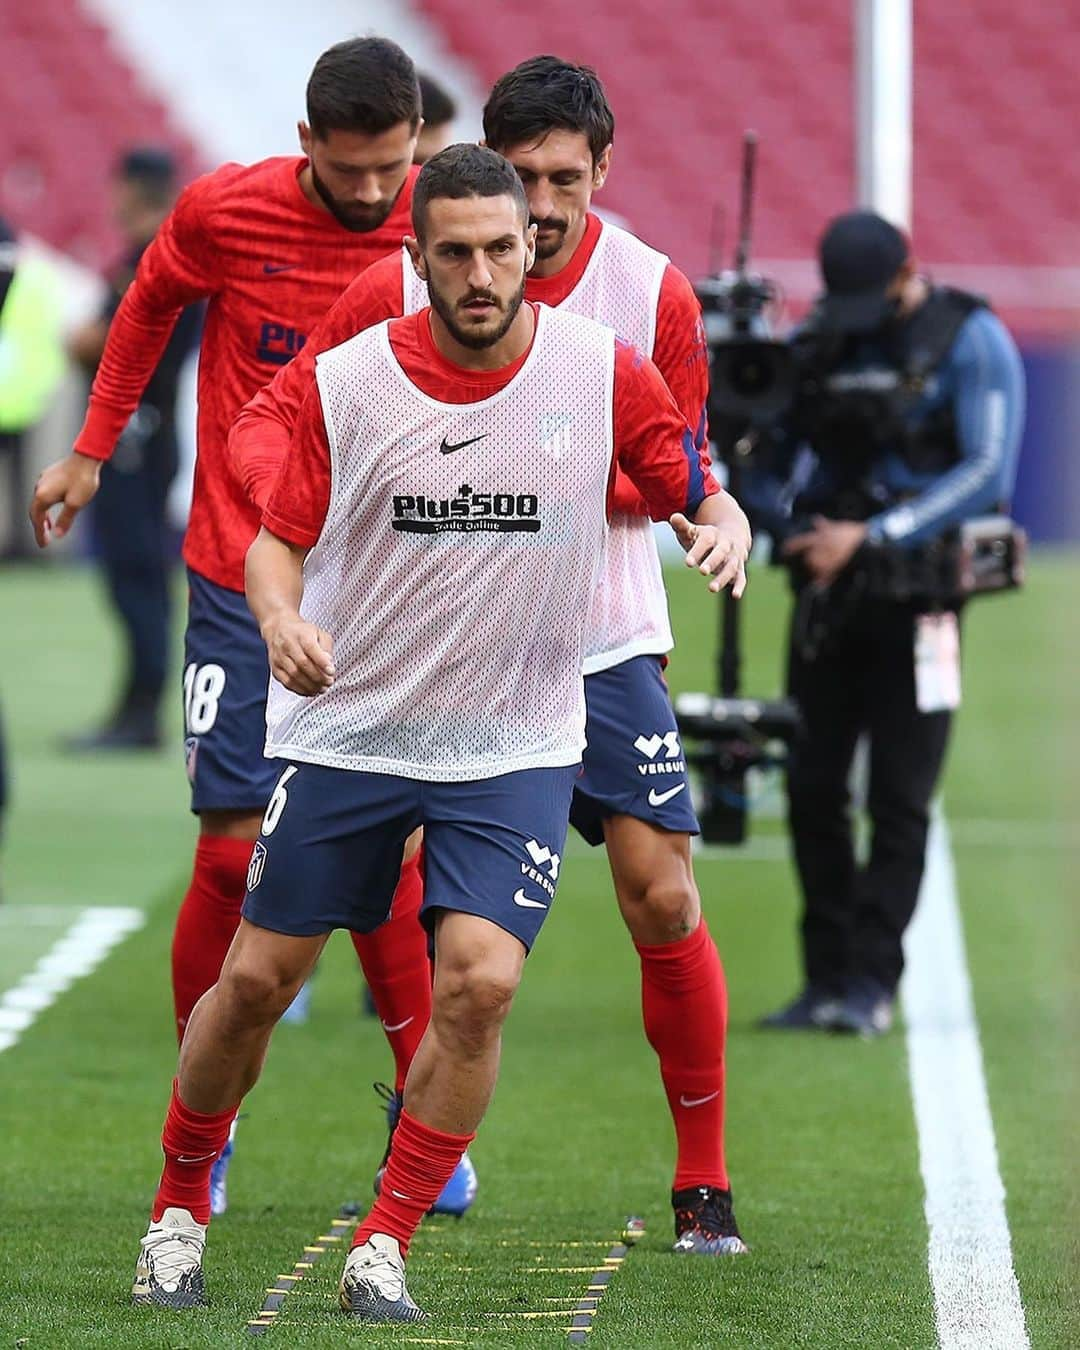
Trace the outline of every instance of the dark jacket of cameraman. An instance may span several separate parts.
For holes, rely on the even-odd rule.
[[[867,547],[887,545],[909,550],[938,538],[963,521],[1007,507],[1013,491],[1024,415],[1024,375],[1017,347],[999,319],[983,304],[970,305],[938,365],[907,380],[908,343],[924,316],[923,309],[868,336],[816,341],[813,328],[802,328],[793,340],[806,360],[828,361],[830,345],[836,354],[817,379],[818,404],[846,401],[857,408],[861,396],[870,414],[873,400],[897,405],[892,416],[904,422],[891,439],[888,426],[877,426],[878,445],[868,436],[861,445],[830,444],[828,420],[811,404],[774,438],[761,468],[749,471],[742,497],[758,528],[768,531],[778,547],[807,526],[814,515],[867,522]],[[931,288],[925,306],[944,307],[954,295]]]
[[[779,559],[790,567],[797,595],[791,626],[787,690],[799,706],[803,723],[788,762],[789,819],[804,904],[801,932],[806,986],[794,1001],[765,1020],[773,1027],[836,1028],[871,1036],[888,1030],[903,962],[901,940],[916,904],[923,872],[932,796],[943,764],[953,710],[960,703],[959,599],[954,589],[921,587],[937,544],[965,520],[1007,508],[1015,475],[1024,409],[1024,376],[1016,347],[997,317],[977,298],[930,286],[914,273],[904,236],[879,216],[857,211],[834,220],[822,239],[820,256],[827,293],[802,331],[794,337],[801,389],[794,415],[746,478],[742,499],[756,528],[773,534]],[[847,783],[859,738],[869,741],[868,807],[873,835],[865,863],[855,858]]]

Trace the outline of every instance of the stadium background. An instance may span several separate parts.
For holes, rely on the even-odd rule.
[[[174,147],[187,171],[293,150],[305,78],[322,48],[357,30],[392,35],[460,98],[459,136],[476,136],[484,89],[509,65],[540,50],[594,63],[605,81],[617,118],[615,165],[601,201],[694,277],[709,269],[712,208],[721,207],[724,260],[730,258],[740,131],[753,125],[762,140],[754,261],[783,283],[794,318],[815,290],[813,247],[821,222],[853,201],[852,7],[847,0],[669,0],[662,10],[641,0],[421,4],[210,0],[0,0],[0,213],[56,266],[68,327],[92,312],[118,242],[108,218],[107,176],[120,148],[150,141]],[[1079,7],[1050,0],[916,0],[913,245],[932,275],[988,294],[1022,343],[1031,397],[1015,510],[1038,544],[1026,593],[981,605],[971,618],[967,697],[945,790],[1017,1271],[1033,1345],[1077,1344],[1074,1139],[1077,922],[1067,899],[1075,890],[1076,544],[1080,536],[1080,278]],[[87,547],[77,531],[64,558],[0,569],[0,613],[7,653],[0,688],[13,756],[14,796],[2,859],[0,993],[14,986],[86,906],[134,906],[147,924],[0,1054],[0,1125],[5,1241],[24,1254],[0,1303],[0,1329],[42,1345],[132,1344],[122,1296],[152,1174],[168,1044],[166,941],[190,846],[179,757],[71,765],[55,743],[108,701],[116,656],[93,576],[75,560]],[[740,1212],[757,1255],[737,1270],[672,1271],[660,1232],[631,1257],[596,1320],[596,1344],[928,1346],[936,1341],[903,1045],[765,1044],[749,1027],[792,983],[792,879],[768,800],[754,843],[741,854],[706,858],[701,883],[732,983],[731,1147]],[[616,921],[602,862],[577,850],[553,928],[513,1019],[505,1079],[479,1150],[483,1203],[459,1230],[430,1233],[421,1252],[460,1323],[455,1343],[556,1343],[566,1332],[516,1314],[560,1310],[578,1275],[528,1282],[521,1263],[533,1240],[553,1268],[586,1265],[558,1244],[588,1230],[601,1248],[626,1212],[651,1206],[661,1225],[667,1129],[637,1018],[628,951],[610,940]],[[287,1261],[367,1173],[351,1145],[377,1152],[380,1131],[361,1091],[383,1068],[373,1032],[354,1018],[354,978],[340,952],[320,978],[313,1021],[272,1053],[273,1070],[255,1100],[243,1175],[217,1254],[219,1305],[186,1344],[232,1344],[275,1261]],[[776,579],[758,572],[748,605],[754,693],[778,687],[782,600]],[[675,580],[676,687],[701,687],[709,679],[710,633]],[[82,384],[72,376],[32,440],[37,462],[62,454],[81,415]],[[337,1343],[315,1306],[298,1299],[291,1344]],[[67,1223],[91,1212],[92,1252],[60,1257]],[[174,1345],[162,1326],[142,1343]]]

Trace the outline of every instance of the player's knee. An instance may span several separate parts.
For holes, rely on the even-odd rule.
[[[691,933],[700,921],[700,899],[691,873],[681,868],[672,868],[667,873],[642,878],[624,899],[622,910],[632,934],[639,942],[653,943],[674,941]]]
[[[519,982],[520,970],[509,963],[492,960],[482,960],[441,973],[435,992],[432,1019],[440,1036],[452,1040],[465,1054],[481,1054],[498,1034],[509,1010]]]
[[[223,999],[227,1018],[237,1029],[271,1024],[276,1021],[289,1005],[296,993],[296,982],[284,976],[280,971],[259,965],[236,962],[223,971],[219,983],[219,995]]]

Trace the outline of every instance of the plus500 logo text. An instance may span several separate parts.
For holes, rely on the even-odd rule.
[[[422,494],[393,496],[392,527],[400,532],[422,533],[494,531],[499,532],[538,532],[541,527],[538,511],[538,498],[532,494],[490,493],[475,493],[465,484],[453,498],[434,498]]]

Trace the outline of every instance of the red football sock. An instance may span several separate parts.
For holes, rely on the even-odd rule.
[[[676,1130],[677,1151],[674,1190],[705,1185],[727,1188],[729,1184],[724,1157],[724,1054],[727,1014],[727,993],[722,963],[703,917],[694,933],[672,944],[636,946],[641,960],[643,1013],[647,1038],[659,1057],[661,1074]]]
[[[428,953],[428,937],[419,920],[423,889],[419,854],[403,864],[391,909],[391,916],[381,927],[369,934],[350,934],[395,1060],[395,1087],[399,1094],[403,1091],[407,1072],[430,1019],[432,1002],[432,976]]]
[[[458,1135],[443,1132],[421,1123],[403,1109],[393,1137],[379,1196],[370,1212],[357,1228],[351,1246],[360,1246],[375,1232],[387,1234],[398,1241],[403,1255],[407,1253],[410,1242],[424,1216],[441,1193],[476,1133]]]
[[[188,1209],[197,1223],[208,1224],[210,1219],[210,1176],[213,1164],[227,1142],[231,1125],[240,1104],[219,1113],[205,1114],[191,1110],[180,1099],[177,1083],[174,1079],[170,1102],[162,1134],[162,1146],[165,1157],[165,1165],[153,1205],[151,1219],[156,1223],[168,1206]]]
[[[178,1040],[182,1040],[187,1021],[198,999],[216,983],[226,954],[240,922],[240,912],[246,889],[246,877],[253,846],[250,841],[222,836],[200,835],[197,843],[193,876],[176,919],[172,948],[172,976]]]

